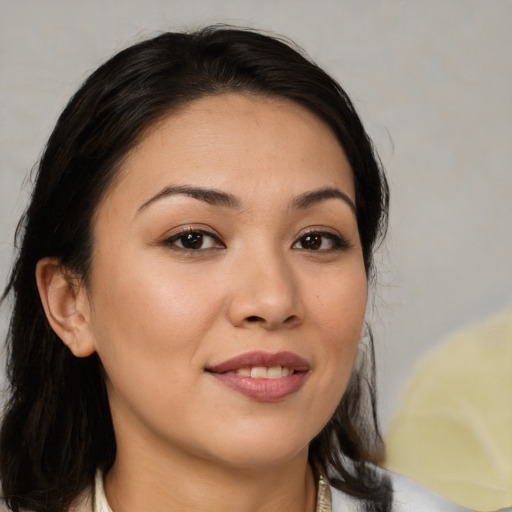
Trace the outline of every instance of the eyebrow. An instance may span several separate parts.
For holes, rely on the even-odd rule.
[[[140,212],[156,201],[163,198],[176,195],[185,195],[212,205],[233,208],[240,208],[240,202],[234,195],[221,191],[213,189],[194,186],[181,185],[172,185],[167,187],[166,187],[144,203],[138,208],[137,213]]]
[[[339,189],[331,187],[327,187],[315,191],[307,192],[296,197],[292,202],[292,207],[296,209],[305,209],[314,205],[322,201],[334,198],[339,199],[346,203],[355,214],[356,212],[356,206],[350,197]]]
[[[153,203],[164,198],[176,195],[185,195],[212,205],[233,208],[241,208],[241,203],[239,199],[232,194],[214,189],[195,186],[183,185],[170,185],[163,189],[140,206],[137,211],[139,213]],[[330,199],[340,199],[349,206],[354,213],[356,213],[356,208],[354,203],[347,194],[336,188],[330,187],[326,187],[321,189],[304,193],[294,198],[291,204],[292,208],[297,209],[306,209],[320,202]]]

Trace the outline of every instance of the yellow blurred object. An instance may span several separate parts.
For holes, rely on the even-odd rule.
[[[448,338],[423,359],[413,374],[386,438],[387,454],[385,465],[390,470],[404,474],[457,503],[478,510],[494,510],[512,505],[512,310],[508,310],[499,315],[469,328],[457,332]]]

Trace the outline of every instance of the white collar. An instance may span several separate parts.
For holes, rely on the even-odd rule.
[[[94,493],[94,501],[93,512],[113,512],[109,505],[106,498],[104,491],[103,482],[103,476],[101,471],[97,470],[95,478]]]

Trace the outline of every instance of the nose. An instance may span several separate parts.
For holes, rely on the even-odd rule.
[[[269,250],[256,254],[252,254],[250,258],[242,258],[236,263],[232,277],[233,281],[233,291],[228,306],[228,317],[233,326],[240,327],[259,327],[269,330],[276,330],[282,328],[292,328],[303,322],[304,313],[304,305],[301,299],[298,279],[290,264],[283,255],[273,254]]]

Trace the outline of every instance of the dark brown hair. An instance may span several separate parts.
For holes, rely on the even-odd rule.
[[[75,358],[49,326],[39,298],[35,280],[35,264],[44,257],[57,257],[65,268],[87,281],[92,249],[91,222],[94,210],[118,171],[124,156],[153,124],[186,103],[205,96],[237,91],[287,99],[297,102],[326,122],[339,140],[352,167],[355,182],[357,219],[367,275],[371,277],[373,251],[387,224],[388,188],[379,160],[349,98],[339,84],[289,43],[254,31],[222,27],[210,27],[194,33],[166,33],[123,50],[97,69],[74,95],[59,118],[41,159],[31,200],[18,228],[19,252],[3,297],[13,295],[14,305],[8,336],[8,375],[10,390],[0,434],[0,473],[4,496],[10,509],[28,508],[39,512],[64,512],[79,493],[92,483],[96,468],[108,470],[116,456],[116,445],[100,359],[95,355],[83,359]],[[388,510],[390,499],[389,484],[370,466],[380,442],[375,410],[375,371],[371,336],[365,354],[361,354],[348,388],[333,418],[311,445],[310,456],[327,468],[332,485],[365,501],[369,510]]]

